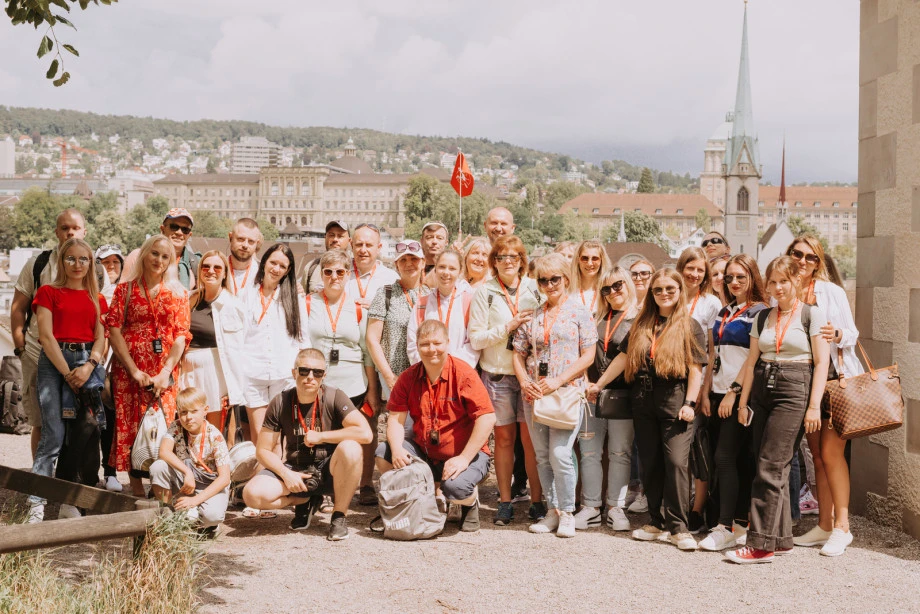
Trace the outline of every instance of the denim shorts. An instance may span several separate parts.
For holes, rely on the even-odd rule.
[[[495,426],[505,426],[524,421],[524,405],[520,385],[515,375],[494,374],[484,371],[481,375],[481,379],[493,404],[496,419]]]

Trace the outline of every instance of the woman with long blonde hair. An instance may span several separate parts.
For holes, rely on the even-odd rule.
[[[598,310],[602,307],[599,293],[605,276],[612,266],[609,256],[601,243],[596,240],[587,240],[580,243],[577,247],[571,264],[572,268],[571,276],[572,284],[570,291],[594,317]]]
[[[704,332],[697,322],[691,318],[686,307],[683,277],[674,269],[664,268],[651,275],[650,290],[629,334],[619,346],[620,353],[590,389],[588,394],[596,394],[621,374],[625,374],[625,382],[632,384],[631,395],[634,425],[644,485],[651,519],[649,524],[633,532],[633,538],[643,541],[668,540],[682,550],[696,550],[698,545],[688,530],[688,514],[690,485],[689,456],[693,435],[692,423],[702,382],[702,367],[707,361]]]

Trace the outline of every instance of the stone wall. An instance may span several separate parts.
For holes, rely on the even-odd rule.
[[[855,318],[864,345],[877,367],[899,363],[906,406],[905,426],[900,430],[853,441],[851,511],[904,530],[920,539],[920,338],[920,43],[920,3],[915,0],[862,0],[860,4],[858,256]]]

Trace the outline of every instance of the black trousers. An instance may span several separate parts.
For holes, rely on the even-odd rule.
[[[711,392],[710,397],[711,415],[709,419],[711,424],[717,425],[718,433],[715,455],[716,472],[719,491],[719,523],[731,529],[733,521],[747,525],[751,500],[751,488],[754,476],[755,465],[752,447],[752,429],[739,424],[737,416],[738,400],[737,396],[730,416],[724,419],[719,417],[718,409],[725,395]]]
[[[115,468],[109,461],[113,441],[115,437],[116,421],[116,413],[114,409],[104,406],[107,426],[101,433],[102,462],[103,464],[104,477],[116,476],[116,472]]]
[[[755,478],[752,485],[750,515],[751,521],[746,545],[762,550],[773,551],[793,547],[791,507],[789,492],[789,476],[793,458],[797,451],[804,433],[804,418],[810,394],[813,368],[811,363],[789,362],[766,363],[760,360],[755,367],[752,394],[749,404],[753,409],[753,447],[757,461]],[[775,370],[775,386],[768,389],[768,364]]]
[[[634,384],[631,397],[635,432],[643,484],[647,498],[652,525],[675,534],[687,532],[690,491],[689,455],[693,436],[692,424],[679,419],[678,415],[685,399],[687,380],[665,380],[653,379],[652,391],[644,390],[640,381]],[[664,516],[660,511],[664,503]]]

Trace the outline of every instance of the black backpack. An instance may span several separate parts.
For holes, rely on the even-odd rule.
[[[42,284],[40,278],[41,274],[50,261],[52,250],[44,250],[37,256],[32,268],[33,286],[33,298]],[[98,289],[101,291],[105,284],[107,274],[104,267],[98,260],[94,260],[97,279]],[[28,331],[33,313],[30,305],[28,310],[23,328],[24,333]]]
[[[31,433],[31,428],[28,424],[25,410],[21,402],[22,398],[22,381],[21,360],[15,356],[4,356],[0,365],[0,433],[23,435]]]

